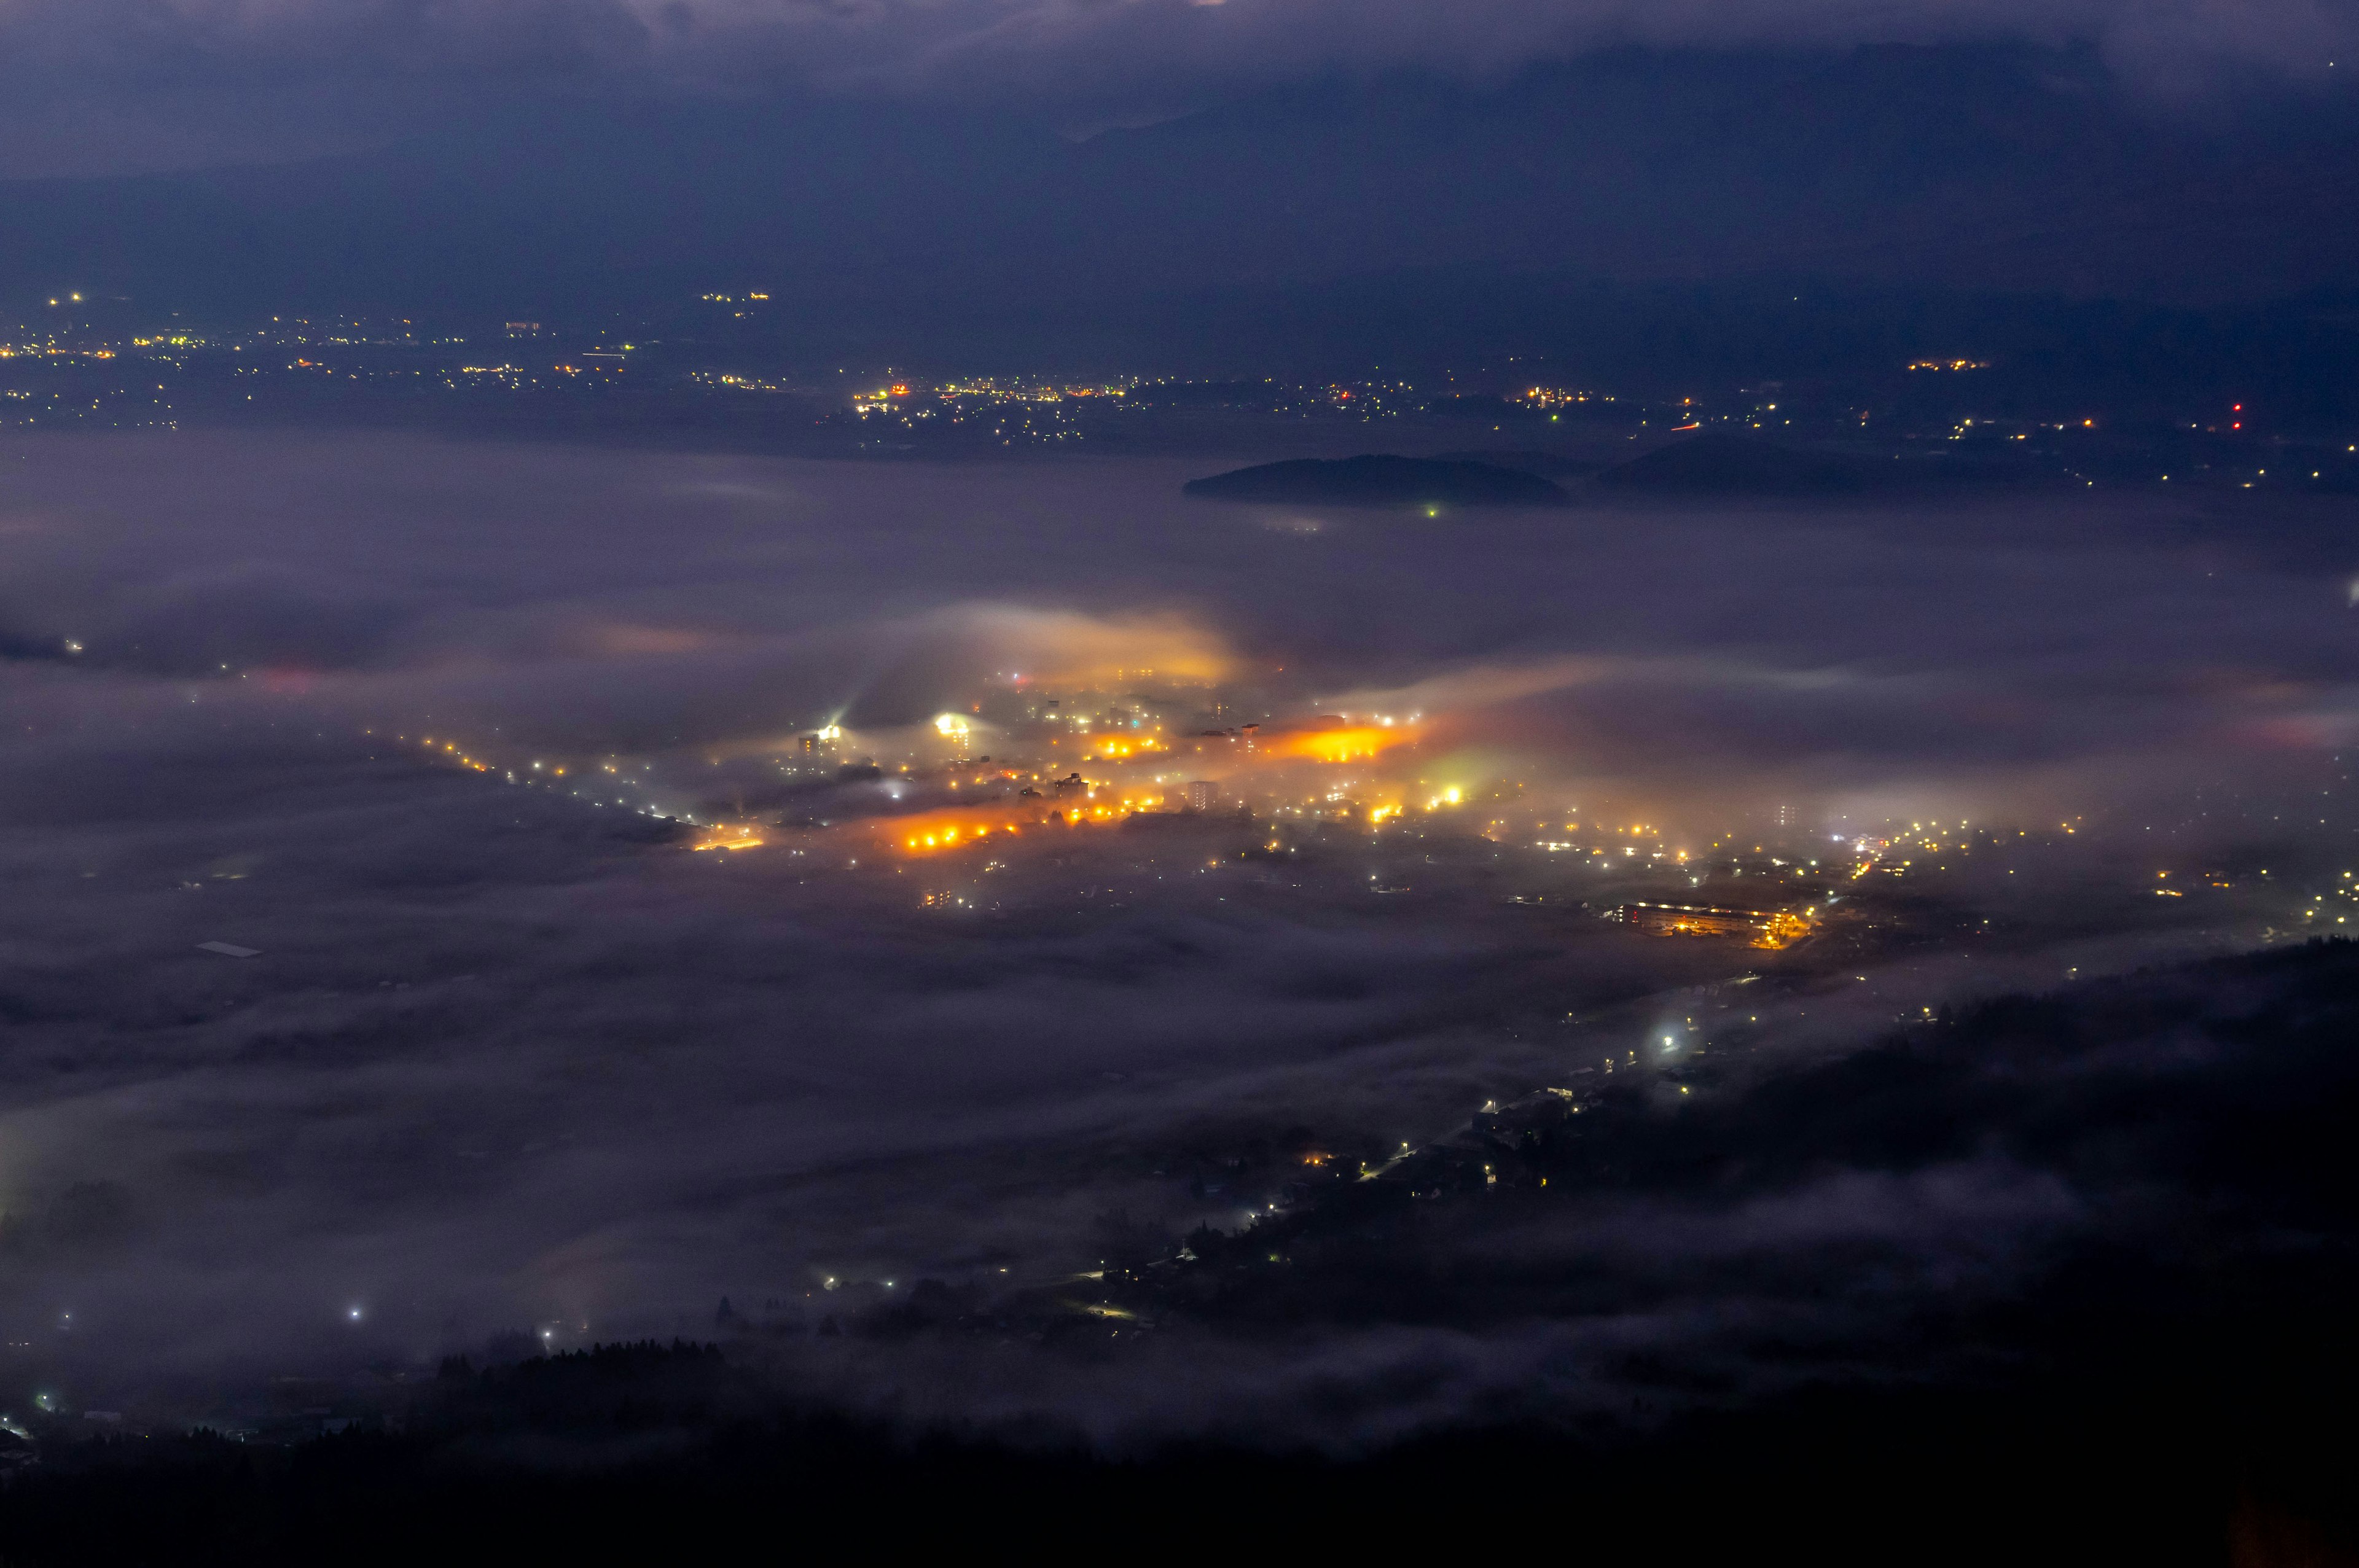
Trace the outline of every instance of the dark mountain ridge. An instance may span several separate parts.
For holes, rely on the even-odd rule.
[[[1271,287],[1407,268],[1549,266],[1623,277],[1696,279],[1774,274],[2181,302],[2254,302],[2359,276],[2359,217],[2333,197],[2359,176],[2359,106],[2347,92],[2281,97],[2234,116],[2178,115],[2127,91],[2087,51],[1957,45],[1780,54],[1621,49],[1479,84],[1411,74],[1289,85],[1215,103],[1180,119],[1074,140],[1023,112],[869,103],[513,104],[386,148],[305,162],[119,178],[0,181],[0,302],[75,287],[180,308],[477,309],[532,314],[633,308],[717,287],[761,287],[910,329],[955,320],[975,304],[1093,320],[1140,295]]]

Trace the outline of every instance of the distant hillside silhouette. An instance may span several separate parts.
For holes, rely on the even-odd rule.
[[[1532,474],[1484,462],[1408,458],[1392,455],[1364,455],[1343,460],[1294,460],[1250,467],[1188,482],[1183,489],[1190,496],[1226,501],[1359,507],[1549,507],[1565,504],[1569,498],[1562,487]]]
[[[1471,449],[1448,451],[1433,454],[1438,460],[1476,462],[1553,479],[1589,476],[1610,465],[1605,461],[1532,449]]]
[[[1740,494],[1822,494],[1855,492],[1865,487],[1868,479],[1863,467],[1843,458],[1793,449],[1762,438],[1717,430],[1668,446],[1598,473],[1597,483],[1638,490]]]

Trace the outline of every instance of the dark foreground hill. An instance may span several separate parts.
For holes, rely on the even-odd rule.
[[[1721,494],[1817,495],[1849,493],[1865,489],[1869,477],[1864,467],[1841,457],[1793,449],[1762,438],[1716,430],[1669,445],[1597,474],[1597,483],[1635,491]]]
[[[808,1332],[723,1320],[727,1346],[631,1345],[482,1369],[453,1359],[348,1431],[286,1444],[195,1434],[85,1439],[58,1417],[0,1446],[0,1561],[8,1563],[711,1560],[741,1540],[913,1551],[1000,1540],[1159,1558],[1149,1535],[1332,1554],[1495,1541],[1505,1519],[1549,1533],[1582,1561],[2336,1565],[2354,1559],[2359,1272],[2359,945],[2332,941],[1996,1000],[1804,1059],[1703,1058],[1672,1082],[1632,1074],[1502,1107],[1364,1179],[1345,1173],[1261,1224],[1109,1252],[1103,1274],[998,1301],[922,1281],[908,1302]],[[918,1432],[825,1409],[795,1383],[797,1336],[837,1333],[876,1358],[979,1348],[1002,1368],[1036,1356],[1041,1377],[1093,1377],[1147,1354],[1168,1373],[1240,1344],[1295,1346],[1335,1323],[1514,1335],[1551,1321],[1599,1331],[1528,1392],[1454,1425],[1389,1437],[1358,1426],[1373,1391],[1337,1380],[1317,1411],[1350,1459],[1225,1436],[1109,1458],[1053,1430]],[[1571,1414],[1538,1385],[1614,1394]],[[1051,1310],[1093,1333],[1061,1336],[1031,1327]],[[1548,1248],[1603,1215],[1593,1245]],[[1105,1314],[1136,1328],[1109,1346]]]
[[[1342,460],[1294,460],[1255,466],[1187,482],[1184,492],[1199,498],[1253,503],[1379,508],[1548,507],[1566,504],[1567,492],[1552,481],[1520,470],[1473,460],[1365,455]]]

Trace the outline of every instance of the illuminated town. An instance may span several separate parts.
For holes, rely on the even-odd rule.
[[[1540,919],[1555,943],[1639,941],[1631,960],[1661,979],[1768,963],[1803,988],[1917,951],[2033,952],[2082,927],[2145,931],[2165,946],[2228,927],[2260,944],[2298,938],[2354,916],[2359,884],[2335,863],[2351,829],[2338,824],[2307,846],[2273,832],[2242,854],[2209,849],[2156,869],[2073,817],[2023,826],[1962,820],[1807,821],[1789,803],[1763,804],[1734,822],[1626,803],[1610,811],[1548,802],[1563,789],[1503,774],[1463,714],[1263,705],[1231,693],[1215,661],[1201,657],[1185,671],[1129,668],[1054,682],[1017,672],[990,676],[962,707],[897,728],[859,728],[836,718],[721,754],[523,755],[495,742],[371,728],[368,733],[434,765],[644,822],[651,849],[740,863],[742,874],[871,888],[920,919],[1050,922],[1181,897],[1179,883],[1207,884],[1245,905],[1340,894],[1380,900],[1387,920],[1447,924],[1479,907]]]
[[[1821,460],[1818,487],[2030,485],[2049,489],[2190,487],[2223,491],[2342,494],[2359,481],[2359,430],[2314,420],[2248,425],[2242,406],[2191,395],[2160,416],[2150,386],[2117,395],[2122,409],[2077,399],[2027,411],[2022,392],[1982,393],[1994,362],[1964,356],[1911,361],[1827,385],[1614,389],[1529,379],[1530,360],[1432,372],[1419,378],[1313,382],[1271,375],[1214,380],[1149,375],[984,374],[788,364],[760,333],[791,302],[766,290],[713,292],[626,328],[285,315],[201,328],[120,298],[55,295],[38,318],[0,327],[0,429],[172,429],[236,423],[357,423],[571,437],[629,431],[631,440],[688,440],[834,457],[972,460],[1025,453],[1224,450],[1312,442],[1448,446],[1580,483],[1633,456],[1704,431],[1791,443]]]

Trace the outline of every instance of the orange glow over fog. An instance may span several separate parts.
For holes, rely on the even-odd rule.
[[[610,623],[586,628],[579,639],[592,654],[624,657],[652,655],[674,655],[703,650],[718,644],[722,639],[709,633],[691,629],[626,623]]]
[[[766,841],[756,827],[747,826],[717,827],[708,829],[703,838],[691,848],[698,851],[715,850],[734,850],[761,846]]]
[[[1103,620],[1076,613],[1002,609],[983,613],[976,622],[1025,686],[1104,687],[1164,684],[1205,687],[1227,677],[1234,663],[1216,635],[1180,617],[1167,615]]]
[[[1306,758],[1336,764],[1375,757],[1384,751],[1414,741],[1416,732],[1405,727],[1360,726],[1292,733],[1278,738],[1267,747],[1272,755]]]
[[[1118,798],[1102,795],[1099,798],[1077,801],[1063,808],[1067,822],[1076,824],[1085,821],[1111,821],[1136,812],[1160,810],[1167,805],[1164,797],[1158,795],[1125,795]]]
[[[1003,815],[986,816],[972,811],[936,811],[879,820],[870,826],[892,846],[911,853],[922,854],[978,845],[994,838],[1006,838],[1018,835],[1027,825]]]
[[[986,840],[996,831],[1012,837],[1021,830],[1012,823],[973,825],[946,824],[919,832],[902,830],[902,847],[915,853],[974,846]]]
[[[902,852],[922,855],[1019,838],[1026,835],[1096,824],[1112,824],[1136,812],[1164,809],[1168,802],[1158,794],[1115,795],[1111,789],[1101,789],[1094,798],[1080,795],[1041,801],[1038,806],[989,814],[972,811],[934,811],[874,822],[873,829]]]
[[[306,695],[314,689],[321,678],[319,671],[290,667],[273,667],[259,671],[265,689],[274,694]]]

